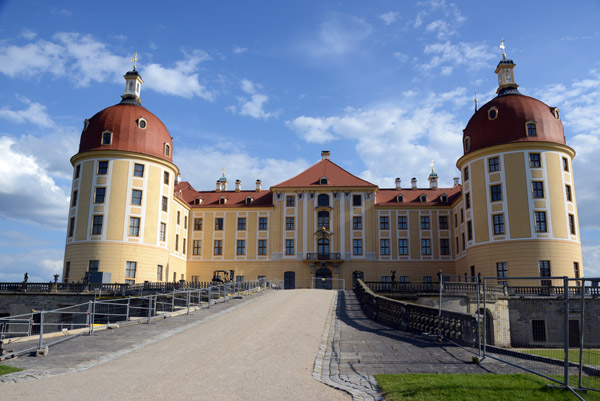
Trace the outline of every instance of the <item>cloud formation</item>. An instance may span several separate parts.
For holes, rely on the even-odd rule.
[[[386,24],[384,25],[389,25],[397,21],[398,15],[398,13],[396,12],[389,12],[382,14],[378,17]]]
[[[242,90],[247,96],[242,96],[238,97],[238,106],[230,106],[229,109],[232,113],[251,117],[257,119],[261,119],[265,120],[277,115],[279,113],[265,112],[264,107],[265,103],[268,102],[269,98],[266,94],[259,93],[254,83],[247,79],[243,79],[240,84]]]
[[[357,51],[362,43],[372,34],[373,30],[370,24],[363,19],[355,16],[343,14],[334,14],[320,24],[317,36],[313,38],[305,44],[305,49],[308,55],[314,58],[331,60],[332,57],[342,57],[353,53]]]
[[[47,113],[44,105],[30,101],[29,99],[22,97],[19,99],[24,103],[28,105],[28,109],[18,110],[12,110],[6,107],[0,108],[0,118],[8,120],[15,123],[24,124],[33,124],[43,128],[50,128],[55,126],[55,124]]]
[[[122,74],[131,68],[130,56],[120,56],[113,53],[106,44],[97,40],[90,35],[68,32],[62,32],[54,34],[51,41],[42,40],[32,41],[22,46],[14,45],[0,45],[0,73],[12,78],[21,77],[36,77],[45,74],[68,79],[77,87],[86,87],[92,82],[122,82]],[[184,59],[176,62],[172,68],[155,63],[142,65],[141,72],[148,80],[147,88],[165,94],[190,98],[195,96],[210,100],[214,99],[214,93],[208,91],[200,81],[198,72],[200,64],[211,59],[205,51],[196,49],[189,52],[184,52]],[[25,31],[22,35],[27,39],[33,40],[36,36]]]

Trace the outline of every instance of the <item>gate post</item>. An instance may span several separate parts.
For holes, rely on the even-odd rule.
[[[38,350],[41,350],[43,347],[43,343],[44,323],[44,313],[43,309],[40,313],[40,330],[39,337]]]
[[[95,312],[96,303],[96,299],[94,297],[94,300],[90,302],[92,302],[91,314],[90,321],[90,335],[93,335],[94,333]]]
[[[563,277],[564,299],[564,320],[563,324],[564,326],[563,330],[564,350],[564,385],[568,387],[569,385],[569,378],[568,374],[569,366],[569,334],[568,330],[569,322],[569,298],[568,289],[569,291],[568,282],[568,277]]]
[[[188,290],[187,293],[187,315],[189,315],[190,311],[190,304],[191,290]]]

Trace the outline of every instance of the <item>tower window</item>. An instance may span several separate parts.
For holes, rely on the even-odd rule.
[[[575,219],[573,214],[569,214],[569,222],[570,232],[572,235],[576,235],[576,228]]]
[[[103,215],[94,215],[93,217],[92,234],[97,235],[102,233],[103,217]]]
[[[494,235],[500,235],[505,233],[504,216],[503,214],[502,214],[493,215],[493,217]]]
[[[527,136],[529,137],[533,137],[537,136],[536,122],[527,122],[526,124]]]
[[[535,198],[544,198],[544,193],[543,182],[541,181],[536,181],[532,182],[532,197]]]
[[[77,165],[75,169],[75,177],[73,178],[78,179],[79,179],[81,170],[81,165]]]
[[[493,120],[497,118],[498,114],[498,109],[495,107],[493,107],[488,110],[488,116],[489,120]]]
[[[463,173],[463,181],[468,181],[469,179],[469,168],[468,166],[464,168]]]
[[[138,217],[130,217],[129,231],[129,235],[132,236],[139,236],[140,222],[140,218]]]
[[[132,174],[136,177],[143,177],[144,175],[144,165],[142,164],[137,164],[137,162],[134,166],[134,174]]]
[[[142,203],[142,191],[140,190],[134,190],[136,189],[132,190],[132,197],[131,204],[134,205],[141,205]]]
[[[547,232],[546,216],[546,212],[543,211],[537,212],[538,211],[534,212],[535,218],[535,226],[536,232]]]
[[[502,199],[501,183],[496,185],[492,185],[490,188],[491,196],[491,201],[501,201]]]
[[[102,135],[102,140],[101,144],[104,145],[111,145],[112,143],[112,132],[108,131],[104,131]]]
[[[529,156],[529,162],[530,168],[540,168],[541,166],[541,157],[540,153],[530,153]]]
[[[572,201],[571,186],[567,184],[565,185],[565,189],[566,197],[567,201]]]
[[[163,174],[163,183],[167,185],[169,185],[169,173],[165,171]]]
[[[555,107],[556,108],[553,108],[552,112],[554,116],[556,119],[560,119],[560,114],[559,109]]]
[[[471,151],[470,150],[470,146],[471,146],[470,142],[470,138],[468,135],[464,140],[464,148],[465,152]]]
[[[141,129],[145,129],[147,126],[147,121],[146,119],[142,117],[143,118],[138,119],[138,127]]]
[[[99,204],[104,203],[105,199],[106,192],[106,188],[104,187],[96,187],[95,190],[94,203]]]
[[[288,255],[294,255],[294,240],[292,239],[287,239],[286,242],[286,249],[285,254]]]
[[[563,165],[563,171],[568,172],[569,172],[569,163],[567,158],[563,157],[562,159]]]
[[[164,155],[166,156],[170,156],[170,145],[166,143],[164,145]]]
[[[86,131],[89,125],[89,119],[85,119],[84,122],[83,131]]]
[[[493,172],[501,170],[500,169],[499,157],[493,157],[488,160],[489,170],[489,172]]]
[[[162,198],[162,210],[163,212],[167,212],[168,208],[168,198],[164,196]]]
[[[106,175],[108,171],[108,161],[99,161],[98,163],[97,174],[100,175]]]

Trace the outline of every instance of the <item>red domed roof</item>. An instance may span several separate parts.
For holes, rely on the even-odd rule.
[[[135,104],[120,103],[100,111],[87,121],[81,135],[79,153],[90,151],[107,150],[120,150],[146,154],[158,157],[172,162],[172,139],[165,125],[153,114],[143,107]],[[102,144],[103,134],[106,130],[112,133],[112,138],[109,144]],[[140,127],[140,120],[145,120],[145,128]],[[169,145],[168,155],[165,155],[165,144]]]
[[[566,144],[563,127],[557,109],[549,106],[534,98],[516,93],[497,96],[479,109],[471,118],[463,132],[463,149],[465,154],[484,148],[507,143],[522,142],[550,142],[562,144]],[[536,122],[536,136],[527,136],[527,122]],[[495,119],[493,111],[490,117],[489,111],[496,108],[496,114]],[[469,149],[465,142],[470,141]]]

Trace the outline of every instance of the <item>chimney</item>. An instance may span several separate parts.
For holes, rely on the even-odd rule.
[[[454,177],[453,179],[454,183],[454,187],[455,186],[459,185],[459,182],[460,178],[458,177]]]
[[[257,179],[256,182],[256,192],[260,192],[261,190],[261,180]]]
[[[321,151],[321,160],[330,160],[330,151]]]
[[[175,181],[175,185],[179,184],[181,181],[181,174],[177,174]]]
[[[223,191],[227,191],[228,185],[228,181],[226,180],[224,181],[222,181],[222,189]]]
[[[412,179],[411,177],[411,189],[413,190],[417,190],[417,180],[414,176]]]
[[[241,191],[241,187],[242,183],[239,179],[235,181],[235,192],[239,192]]]
[[[401,180],[400,178],[396,178],[395,181],[395,185],[397,191],[401,190]]]
[[[216,184],[216,192],[221,192],[222,188],[222,185],[220,181],[217,181]]]

